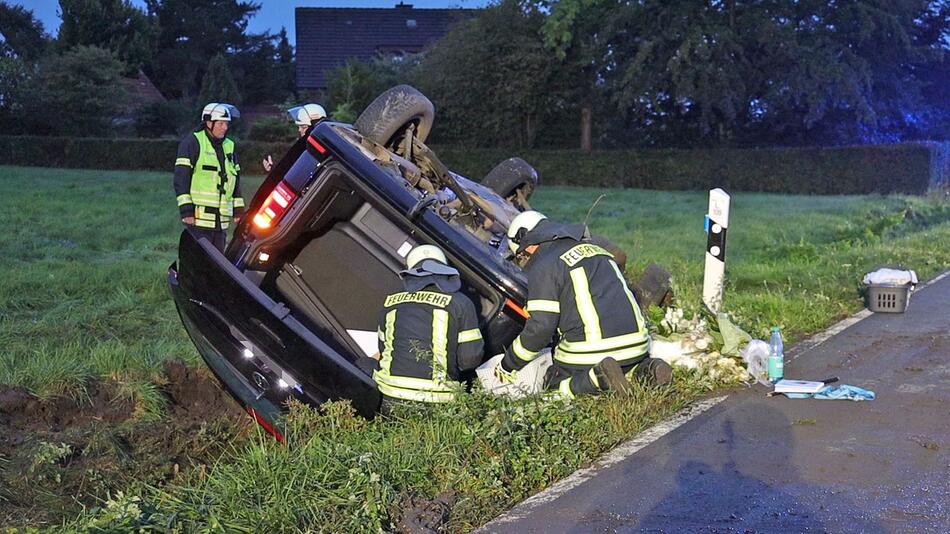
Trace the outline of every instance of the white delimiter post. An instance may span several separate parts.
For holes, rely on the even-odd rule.
[[[707,237],[705,260],[703,295],[703,300],[709,309],[715,313],[719,311],[722,303],[724,278],[726,234],[729,218],[730,196],[719,187],[709,191],[709,204],[705,222]]]

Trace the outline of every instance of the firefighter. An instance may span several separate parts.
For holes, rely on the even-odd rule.
[[[536,210],[519,213],[512,221],[507,232],[509,246],[515,255],[528,255],[525,271],[528,279],[528,299],[526,307],[529,317],[522,332],[506,350],[504,357],[496,371],[503,381],[512,381],[515,373],[539,355],[540,351],[552,344],[555,334],[560,337],[553,351],[553,364],[545,378],[545,388],[557,390],[567,398],[610,390],[629,395],[632,389],[624,374],[635,368],[662,383],[669,383],[672,375],[671,368],[664,361],[649,358],[650,338],[640,308],[612,255],[606,249],[589,241],[589,234],[585,225],[565,225],[550,220]]]
[[[224,103],[209,103],[203,109],[201,118],[202,124],[180,142],[175,163],[174,186],[182,222],[193,229],[201,237],[205,237],[217,248],[223,252],[226,242],[226,231],[233,220],[236,224],[244,211],[244,201],[241,195],[239,179],[240,169],[234,151],[234,142],[226,137],[231,121],[240,115],[236,107]]]
[[[287,112],[297,127],[299,136],[301,137],[305,136],[309,129],[327,117],[326,111],[321,105],[313,103],[309,103],[302,106],[291,108]],[[269,173],[273,165],[273,158],[268,154],[262,162],[265,171]]]
[[[439,403],[451,401],[464,389],[460,381],[462,372],[472,370],[480,364],[483,356],[483,341],[474,304],[466,295],[460,292],[461,284],[458,271],[449,265],[442,250],[434,245],[420,245],[410,251],[406,259],[407,269],[400,273],[405,291],[392,294],[386,297],[379,321],[378,333],[380,356],[379,367],[374,372],[373,376],[383,397],[382,413],[388,413],[394,403],[413,401],[425,403]]]

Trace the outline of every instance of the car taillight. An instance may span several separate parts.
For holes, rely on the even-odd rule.
[[[269,195],[253,218],[253,222],[256,227],[260,229],[268,229],[274,225],[285,213],[298,195],[282,180]]]

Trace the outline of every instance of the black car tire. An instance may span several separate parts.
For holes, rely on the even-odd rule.
[[[378,96],[360,115],[354,124],[356,130],[366,137],[386,147],[399,138],[401,133],[411,124],[415,124],[415,138],[425,143],[433,125],[435,110],[430,100],[416,89],[408,85],[399,85],[389,89]]]
[[[513,157],[499,163],[484,177],[481,183],[504,198],[511,198],[520,187],[526,201],[539,184],[539,175],[533,167],[521,158]]]

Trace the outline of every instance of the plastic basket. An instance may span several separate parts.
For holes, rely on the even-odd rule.
[[[871,284],[867,286],[867,307],[870,311],[878,313],[903,313],[906,309],[910,299],[910,294],[912,290],[912,285],[894,286]]]

